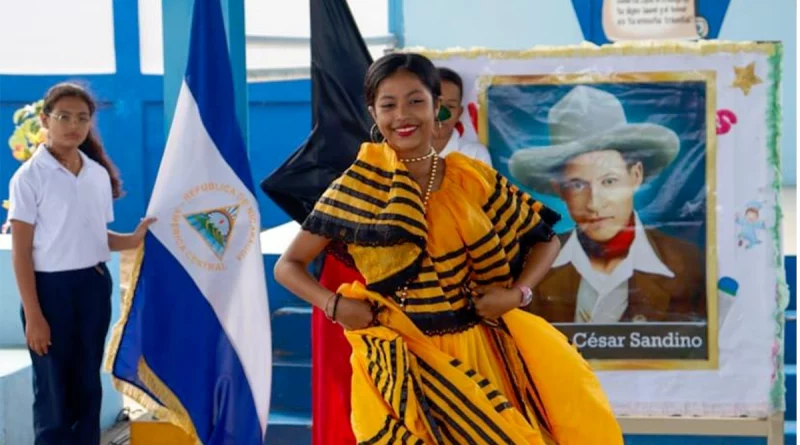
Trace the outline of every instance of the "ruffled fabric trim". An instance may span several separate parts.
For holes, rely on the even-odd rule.
[[[435,264],[445,258],[459,258],[458,264],[469,264],[469,275],[465,278],[463,270],[450,272],[459,274],[458,282],[467,278],[477,284],[508,285],[520,274],[528,252],[535,243],[549,241],[555,235],[551,227],[561,218],[558,214],[542,205],[488,166],[457,153],[453,153],[445,159],[444,177],[440,189],[433,193],[428,209],[422,209],[419,187],[403,164],[397,160],[393,150],[386,145],[364,144],[357,160],[323,195],[303,225],[304,229],[332,240],[327,250],[343,262],[360,271],[369,290],[385,295],[392,295],[402,288],[420,281],[423,261],[429,255]],[[438,289],[417,290],[408,294],[440,295],[454,282],[445,266],[427,274],[424,282]],[[419,319],[427,332],[433,332],[440,314],[433,314],[428,321]],[[452,326],[442,328],[447,330],[472,326],[474,319],[465,324],[461,319]],[[432,244],[428,225],[433,225],[439,243]]]

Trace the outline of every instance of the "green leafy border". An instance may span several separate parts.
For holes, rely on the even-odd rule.
[[[780,89],[782,70],[783,47],[780,42],[774,42],[774,51],[769,58],[769,79],[767,128],[768,132],[768,139],[767,144],[769,165],[772,170],[772,188],[775,200],[774,207],[774,223],[770,229],[773,246],[773,259],[777,277],[776,297],[777,302],[774,315],[776,328],[775,343],[773,347],[773,357],[775,369],[775,375],[770,393],[771,406],[774,411],[785,411],[784,337],[785,331],[785,313],[789,300],[789,291],[785,273],[782,240],[782,222],[783,214],[780,200],[781,196],[782,177],[781,170],[781,148],[780,143],[782,114],[781,110]]]

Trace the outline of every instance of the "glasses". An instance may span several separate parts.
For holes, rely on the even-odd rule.
[[[51,113],[49,116],[61,124],[67,125],[76,124],[79,126],[86,126],[91,122],[91,118],[87,116],[80,115],[76,117],[67,114]]]

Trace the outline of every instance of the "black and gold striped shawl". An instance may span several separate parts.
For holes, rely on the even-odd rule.
[[[303,229],[326,237],[343,246],[355,266],[364,277],[368,289],[386,295],[394,293],[398,288],[417,278],[420,273],[428,237],[428,225],[422,203],[421,190],[402,162],[398,160],[393,150],[386,144],[364,143],[356,161],[327,189],[303,224]],[[543,206],[484,164],[474,161],[474,170],[486,192],[481,205],[486,216],[491,222],[480,227],[490,227],[487,233],[474,234],[477,238],[494,245],[493,250],[506,253],[505,263],[511,267],[512,275],[516,276],[521,268],[523,256],[533,243],[552,237],[551,225],[558,221],[559,215]]]

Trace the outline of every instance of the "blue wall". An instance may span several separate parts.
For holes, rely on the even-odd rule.
[[[145,211],[154,184],[165,142],[161,76],[129,76],[124,83],[115,76],[93,76],[77,78],[88,82],[99,103],[97,121],[100,133],[107,150],[120,170],[127,194],[115,203],[116,221],[111,225],[114,230],[132,230]],[[253,175],[256,184],[277,167],[301,144],[310,130],[310,82],[304,81],[249,84],[250,153]],[[77,77],[34,76],[0,76],[3,87],[3,93],[0,104],[0,140],[3,144],[0,150],[0,199],[6,199],[8,195],[7,183],[20,164],[13,157],[5,142],[13,131],[12,114],[18,107],[42,97],[48,87],[59,81]],[[262,228],[270,228],[290,219],[259,190],[257,194],[262,216]],[[0,220],[5,221],[5,210],[0,210]]]
[[[130,19],[138,16],[137,0],[119,0],[115,2],[114,17],[117,73],[113,75],[79,76],[34,76],[0,75],[0,200],[8,197],[7,183],[20,164],[12,156],[6,141],[13,131],[12,114],[17,108],[41,98],[50,86],[62,80],[79,80],[86,83],[99,101],[99,110],[96,117],[101,137],[110,155],[120,170],[127,194],[115,204],[116,218],[111,229],[123,231],[132,230],[145,212],[158,169],[165,142],[162,76],[144,75],[140,74],[138,21]],[[310,81],[296,81],[250,84],[248,88],[249,100],[249,146],[254,179],[256,184],[278,166],[301,144],[310,131]],[[268,228],[282,223],[290,219],[261,192],[257,191],[262,217],[262,227]],[[6,212],[0,208],[0,221],[5,221]]]
[[[456,5],[452,2],[421,0],[403,0],[402,23],[405,47],[420,46],[435,49],[482,47],[498,49],[523,49],[538,45],[563,45],[580,43],[584,38],[571,1],[565,0],[460,0]],[[731,0],[719,36],[720,40],[778,40],[784,43],[783,103],[783,165],[784,184],[796,185],[796,0]],[[574,0],[576,4],[583,5],[592,0]],[[698,0],[706,2],[720,0]]]

